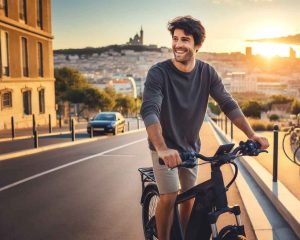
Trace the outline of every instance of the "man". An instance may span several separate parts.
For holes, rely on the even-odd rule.
[[[239,128],[245,133],[248,138],[259,142],[264,150],[269,146],[266,138],[256,135],[248,123],[236,102],[225,89],[220,78],[212,66],[196,59],[196,53],[200,48],[205,38],[205,30],[200,21],[188,16],[176,18],[168,23],[168,29],[172,36],[172,46],[174,58],[154,65],[149,71],[146,79],[141,112],[147,130],[152,157],[154,172],[160,195],[160,199],[156,211],[156,220],[159,240],[169,240],[173,214],[173,208],[179,189],[179,181],[181,186],[181,191],[185,191],[195,185],[197,174],[197,167],[191,169],[177,168],[169,170],[182,162],[179,153],[183,151],[200,151],[200,145],[199,132],[205,116],[209,94],[217,101],[223,111],[233,122]],[[180,216],[183,229],[186,229],[193,203],[193,199],[184,203],[180,208]],[[165,162],[164,167],[158,163],[159,157]]]

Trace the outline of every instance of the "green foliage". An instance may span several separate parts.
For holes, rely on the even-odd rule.
[[[279,116],[277,114],[273,114],[269,117],[270,121],[278,121],[279,120]]]
[[[288,103],[292,101],[293,101],[293,99],[287,96],[283,95],[272,95],[271,98],[270,103],[273,104],[283,104]]]
[[[294,114],[299,114],[300,112],[300,104],[299,100],[295,98],[293,101],[292,105],[291,106],[291,113]]]
[[[274,127],[273,124],[267,121],[252,119],[249,120],[251,127],[252,127],[254,131],[272,131]]]
[[[221,110],[218,104],[216,104],[213,102],[209,102],[208,105],[212,113],[215,113],[213,114],[219,115],[221,112]]]
[[[135,101],[132,97],[128,96],[123,96],[119,94],[118,95],[116,99],[116,103],[114,107],[114,109],[122,113],[123,114],[128,115],[129,111],[135,108]]]
[[[249,101],[245,103],[241,106],[242,111],[246,115],[244,116],[256,118],[260,118],[261,111],[263,111],[264,110],[263,105],[255,101]]]

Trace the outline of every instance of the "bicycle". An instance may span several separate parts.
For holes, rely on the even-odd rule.
[[[256,156],[262,152],[268,152],[265,150],[260,150],[259,144],[248,139],[246,142],[240,142],[239,146],[232,150],[235,144],[230,144],[220,145],[214,157],[206,157],[195,152],[185,152],[180,154],[183,163],[176,167],[184,167],[191,168],[200,165],[211,163],[211,179],[199,184],[177,196],[174,208],[174,217],[171,232],[171,240],[190,240],[209,239],[212,234],[212,240],[245,240],[245,235],[244,226],[240,218],[241,211],[238,205],[232,207],[228,206],[227,196],[226,193],[238,175],[238,166],[234,161],[237,157],[244,156]],[[142,182],[142,194],[141,198],[143,227],[144,231],[144,236],[146,240],[158,239],[157,234],[155,216],[156,205],[159,198],[159,194],[152,167],[146,168],[139,168]],[[179,221],[178,204],[193,198],[195,198],[194,204],[185,235],[184,235]],[[236,225],[228,225],[218,231],[216,223],[220,215],[225,213],[231,213],[235,215]],[[223,164],[232,164],[235,170],[234,175],[230,182],[225,186],[220,168]],[[197,160],[199,158],[207,162],[198,164]],[[164,163],[160,158],[160,164]]]
[[[282,142],[282,147],[285,154],[288,159],[289,160],[299,166],[300,166],[300,126],[292,126],[288,132],[284,135]],[[293,153],[293,157],[290,157],[286,150],[285,145],[286,145],[285,143],[287,136],[289,136],[290,134],[290,146]]]

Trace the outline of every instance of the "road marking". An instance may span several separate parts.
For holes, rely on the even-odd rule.
[[[148,138],[142,138],[144,139],[137,140],[120,146],[107,150],[103,152],[99,153],[80,159],[74,161],[70,163],[62,165],[58,167],[48,170],[32,176],[13,183],[0,188],[0,192],[14,187],[26,182],[45,175],[59,170],[76,164],[89,160],[96,157],[101,156],[107,153],[135,144],[146,140]]]

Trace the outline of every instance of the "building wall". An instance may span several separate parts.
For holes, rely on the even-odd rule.
[[[15,128],[30,127],[32,124],[32,115],[35,114],[37,125],[47,124],[49,114],[51,114],[52,119],[56,119],[55,102],[54,72],[52,42],[51,15],[51,7],[50,0],[42,0],[42,20],[43,24],[42,28],[37,26],[37,0],[27,0],[27,24],[19,20],[19,0],[8,0],[8,16],[5,16],[4,11],[0,11],[0,32],[8,32],[9,76],[0,75],[0,94],[1,98],[0,119],[0,129],[7,128],[11,128],[11,116],[14,116]],[[28,64],[29,76],[24,78],[22,68],[22,37],[27,38],[28,54]],[[24,114],[23,103],[23,90],[31,90],[32,113],[29,115]],[[39,59],[38,56],[38,43],[41,43],[43,48],[43,76],[39,77],[38,66]],[[2,102],[3,93],[10,90],[12,94],[12,106],[4,108]],[[45,112],[40,114],[39,107],[39,100],[38,91],[43,88],[45,92]]]

